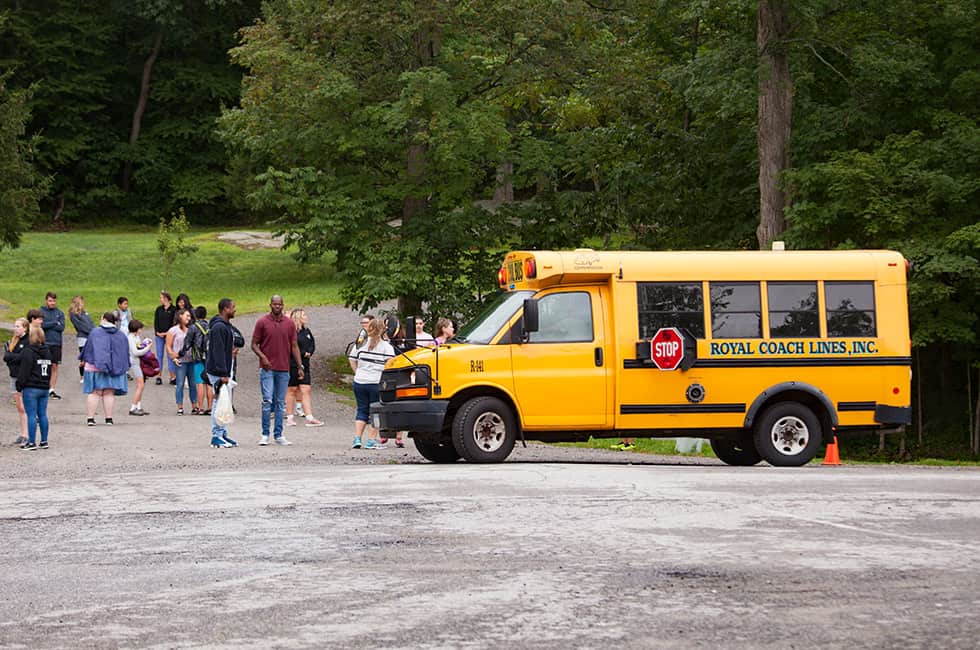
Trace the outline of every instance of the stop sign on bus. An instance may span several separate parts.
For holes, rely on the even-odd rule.
[[[650,341],[651,361],[661,370],[675,370],[680,364],[684,355],[683,337],[678,329],[673,327],[659,329]]]

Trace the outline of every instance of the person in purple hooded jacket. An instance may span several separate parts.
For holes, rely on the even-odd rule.
[[[105,312],[98,327],[91,332],[81,354],[81,359],[84,364],[83,391],[87,396],[87,426],[95,426],[95,414],[100,402],[103,406],[106,425],[113,425],[112,413],[115,396],[127,394],[128,388],[126,373],[130,366],[128,338],[126,334],[116,328],[116,316],[111,312]]]

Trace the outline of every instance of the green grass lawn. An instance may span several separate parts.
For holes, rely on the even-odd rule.
[[[77,231],[65,233],[27,233],[18,249],[0,251],[0,320],[9,321],[42,304],[48,290],[58,293],[59,306],[67,313],[71,297],[79,293],[85,297],[87,311],[95,318],[102,312],[113,309],[119,296],[127,296],[136,318],[150,323],[163,283],[162,265],[156,249],[156,229],[119,231],[106,229]],[[339,284],[329,259],[319,263],[304,265],[297,262],[289,252],[265,249],[247,250],[217,240],[218,230],[194,230],[188,240],[199,247],[199,252],[177,261],[168,290],[174,295],[186,292],[194,305],[203,304],[212,316],[219,298],[230,297],[236,301],[239,313],[264,312],[273,293],[282,294],[288,306],[339,304]]]
[[[709,444],[705,442],[700,453],[683,454],[676,451],[676,444],[674,439],[656,439],[636,438],[635,443],[635,448],[629,452],[623,453],[639,453],[668,455],[706,457],[713,458],[714,456]],[[560,446],[582,447],[586,448],[607,449],[621,442],[621,438],[591,438],[588,442],[576,443],[553,443]]]

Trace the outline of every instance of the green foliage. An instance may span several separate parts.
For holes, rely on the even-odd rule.
[[[304,260],[334,249],[348,280],[344,295],[347,302],[366,310],[391,297],[408,297],[412,306],[425,299],[433,308],[468,314],[492,285],[492,257],[499,254],[508,233],[496,213],[474,206],[474,198],[490,198],[495,181],[494,166],[505,157],[511,139],[501,105],[487,91],[513,72],[507,65],[508,57],[527,56],[535,45],[525,39],[520,43],[465,4],[410,7],[398,2],[372,3],[284,2],[268,6],[266,20],[246,30],[242,45],[233,52],[234,60],[248,69],[241,108],[228,110],[220,121],[222,136],[262,171],[249,197],[255,207],[280,212],[279,226]],[[530,15],[535,3],[518,3],[489,10],[510,26],[524,19],[554,20]],[[413,45],[421,40],[428,42],[421,50]],[[523,13],[505,18],[508,9]]]
[[[190,230],[190,224],[187,219],[183,206],[176,213],[172,214],[170,220],[161,219],[159,224],[156,242],[160,256],[162,268],[163,289],[169,291],[174,266],[178,259],[189,256],[198,251],[198,246],[186,242],[185,240]]]
[[[152,224],[181,205],[192,206],[207,220],[226,219],[233,206],[226,200],[228,156],[214,135],[214,121],[222,106],[237,103],[241,72],[228,61],[227,51],[234,43],[235,31],[258,15],[259,0],[211,0],[204,3],[187,0],[143,0],[128,3],[63,0],[16,2],[0,0],[0,11],[7,6],[10,20],[0,27],[0,67],[13,70],[9,83],[16,89],[34,88],[28,132],[40,135],[36,147],[39,170],[54,180],[41,208],[64,223],[120,218]],[[139,139],[130,145],[129,136],[146,60],[156,35],[162,35],[162,49],[150,76],[150,93]],[[133,174],[128,193],[121,184],[122,170],[127,161],[132,164]]]
[[[977,346],[977,325],[980,314],[980,240],[975,209],[980,196],[980,180],[975,172],[980,166],[980,130],[972,119],[945,115],[937,119],[936,127],[929,136],[919,132],[889,136],[877,147],[868,152],[855,150],[835,154],[830,161],[791,171],[786,177],[800,197],[789,212],[791,242],[802,247],[886,247],[900,250],[914,263],[915,271],[909,284],[914,343],[919,346],[937,342],[958,342]]]
[[[38,202],[45,190],[48,181],[38,175],[33,164],[35,140],[25,136],[25,125],[29,120],[29,111],[26,105],[29,93],[25,91],[8,91],[4,76],[0,74],[0,249],[18,246],[22,232],[33,222],[38,210]]]

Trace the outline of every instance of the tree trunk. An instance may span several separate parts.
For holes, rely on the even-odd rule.
[[[974,454],[980,454],[980,373],[978,373],[978,386],[977,397],[974,410]]]
[[[153,67],[161,49],[163,35],[162,30],[156,35],[150,54],[144,63],[139,98],[133,116],[129,141],[131,148],[138,140],[141,129],[141,122],[147,106],[150,87],[150,81]],[[131,158],[126,160],[123,171],[122,186],[123,191],[129,192],[133,165]]]
[[[916,383],[916,390],[918,442],[920,452],[923,445],[923,419],[922,382],[921,359],[921,350],[916,350],[916,369],[915,373]]]
[[[407,177],[413,181],[419,181],[425,172],[426,145],[419,143],[412,143],[408,148],[406,167]],[[402,215],[402,229],[406,228],[409,223],[428,208],[428,200],[424,197],[417,196],[413,193],[403,198]],[[407,295],[400,296],[397,303],[397,308],[399,315],[403,319],[409,316],[420,315],[422,298],[416,293]]]
[[[417,15],[420,25],[413,37],[416,60],[415,67],[426,67],[432,65],[438,55],[441,43],[438,27],[434,19],[434,8],[432,0],[416,0]],[[410,134],[406,162],[406,174],[412,185],[421,181],[425,173],[427,147],[424,143],[412,141],[415,134]],[[412,221],[427,210],[429,202],[414,186],[403,199],[402,214],[402,229],[406,228]],[[416,293],[399,296],[397,306],[398,312],[403,319],[408,316],[421,314],[422,297]]]
[[[63,191],[57,198],[56,207],[52,220],[52,227],[57,230],[66,230],[63,217],[65,205],[65,195]]]
[[[696,17],[694,20],[692,38],[691,59],[692,63],[696,60],[699,44],[700,17]],[[685,110],[683,128],[685,132],[689,131],[693,116],[690,107],[686,107]]]
[[[785,41],[789,32],[789,0],[759,0],[757,19],[757,46],[760,59],[759,74],[758,121],[757,138],[759,161],[760,219],[757,236],[760,249],[766,249],[785,229],[784,211],[787,201],[785,193],[779,186],[782,172],[790,165],[790,143],[793,103],[793,88]]]
[[[973,453],[977,452],[974,439],[973,424],[974,418],[973,411],[972,388],[972,370],[970,360],[966,361],[966,372],[967,420],[970,445]]]
[[[513,178],[513,162],[509,161],[505,161],[498,164],[496,175],[496,185],[494,193],[493,200],[498,203],[510,203],[514,201]]]
[[[975,403],[971,404],[972,411],[971,416],[971,449],[974,455],[980,454],[980,372],[978,372],[977,395]],[[968,363],[968,394],[970,393],[972,385],[972,371],[971,364]]]

